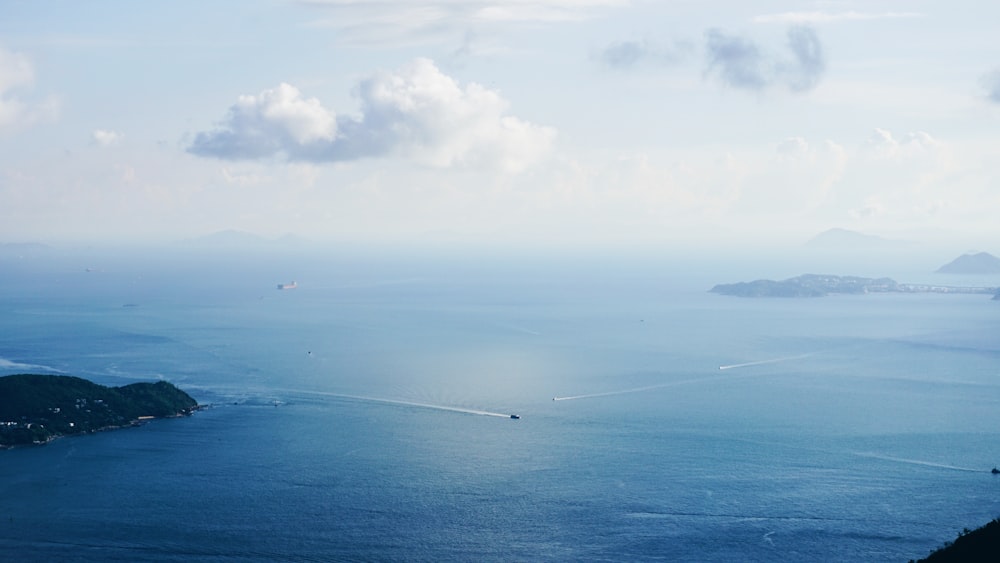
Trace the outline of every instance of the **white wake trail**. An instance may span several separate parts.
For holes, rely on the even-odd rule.
[[[813,354],[804,354],[800,355],[769,359],[735,364],[727,365],[720,365],[718,369],[721,371],[739,368],[761,365],[777,363],[808,357]]]
[[[279,389],[275,391],[341,398],[360,401],[407,406],[461,413],[468,414],[506,418],[512,418],[518,415],[506,414],[482,410],[465,408],[446,405],[441,405],[385,398],[315,391]]]
[[[4,358],[0,358],[0,369],[8,370],[39,370],[57,373],[66,373],[61,370],[47,366],[38,364],[24,363],[9,360]]]
[[[674,382],[670,384],[662,384],[636,388],[606,392],[562,397],[553,397],[552,401],[562,401],[611,396],[631,393],[654,389],[680,383],[681,382]]]
[[[988,472],[988,470],[972,468],[922,460],[892,456],[875,452],[869,452],[850,450],[819,448],[786,443],[754,440],[740,439],[741,442],[752,444],[783,447],[796,450],[816,452],[841,456],[851,456],[926,467],[956,471],[979,473]]]
[[[729,380],[750,377],[754,374],[745,374],[743,375],[721,375],[709,376],[672,381],[654,385],[597,393],[561,397],[559,396],[553,397],[552,401],[562,401],[582,399],[603,397],[626,394],[689,384],[709,382],[720,380]]]
[[[903,458],[873,453],[852,451],[851,454],[856,456],[887,461],[916,465],[944,469],[954,470],[959,471],[980,473],[985,470],[957,466],[933,462]]]

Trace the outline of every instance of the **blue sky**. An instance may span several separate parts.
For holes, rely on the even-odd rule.
[[[1000,44],[996,38],[1000,7],[989,2],[845,1],[442,0],[435,2],[328,0],[161,2],[6,1],[0,4],[0,242],[32,241],[173,240],[231,228],[275,237],[289,232],[313,240],[686,245],[710,243],[802,241],[832,226],[912,240],[944,238],[968,248],[1000,245],[1000,142]]]

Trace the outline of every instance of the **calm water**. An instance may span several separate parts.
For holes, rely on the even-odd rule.
[[[748,276],[637,264],[527,261],[511,267],[436,258],[290,257],[113,260],[96,257],[0,258],[0,373],[69,373],[113,385],[163,377],[212,407],[186,419],[156,421],[140,428],[60,440],[46,446],[0,452],[0,558],[19,560],[289,560],[906,561],[1000,515],[1000,481],[988,472],[1000,459],[1000,305],[983,296],[880,295],[802,300],[744,300],[707,294],[710,285]],[[294,278],[300,288],[281,292],[273,287]]]

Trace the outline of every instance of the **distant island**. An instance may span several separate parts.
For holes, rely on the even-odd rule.
[[[717,294],[746,297],[821,297],[833,294],[905,293],[988,294],[996,296],[1000,295],[1000,289],[993,287],[962,287],[922,284],[903,284],[889,278],[871,278],[851,276],[806,274],[780,281],[770,280],[760,280],[716,285],[709,291]]]
[[[980,252],[973,254],[965,254],[942,266],[936,271],[937,273],[956,274],[973,274],[975,275],[1000,273],[1000,259],[986,252]]]
[[[186,393],[168,382],[135,383],[118,387],[106,387],[78,377],[54,375],[19,374],[0,377],[0,448],[22,445],[43,444],[61,436],[86,433],[133,426],[147,419],[188,415],[198,408],[198,403]]]

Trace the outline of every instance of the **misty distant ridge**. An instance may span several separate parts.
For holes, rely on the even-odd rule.
[[[942,266],[936,271],[937,273],[956,274],[993,274],[1000,273],[1000,259],[986,252],[965,254]]]
[[[296,246],[306,243],[306,240],[291,234],[287,234],[277,238],[268,238],[257,234],[238,230],[230,229],[215,232],[210,234],[180,241],[181,245],[204,248],[217,249],[229,249],[267,247]]]
[[[47,251],[51,249],[51,247],[45,244],[33,242],[28,242],[24,243],[0,243],[0,253],[7,254],[17,254],[17,255],[36,252]]]
[[[832,228],[815,236],[805,243],[806,247],[814,249],[841,250],[874,250],[897,249],[912,247],[915,243],[910,241],[891,239],[841,228]]]

